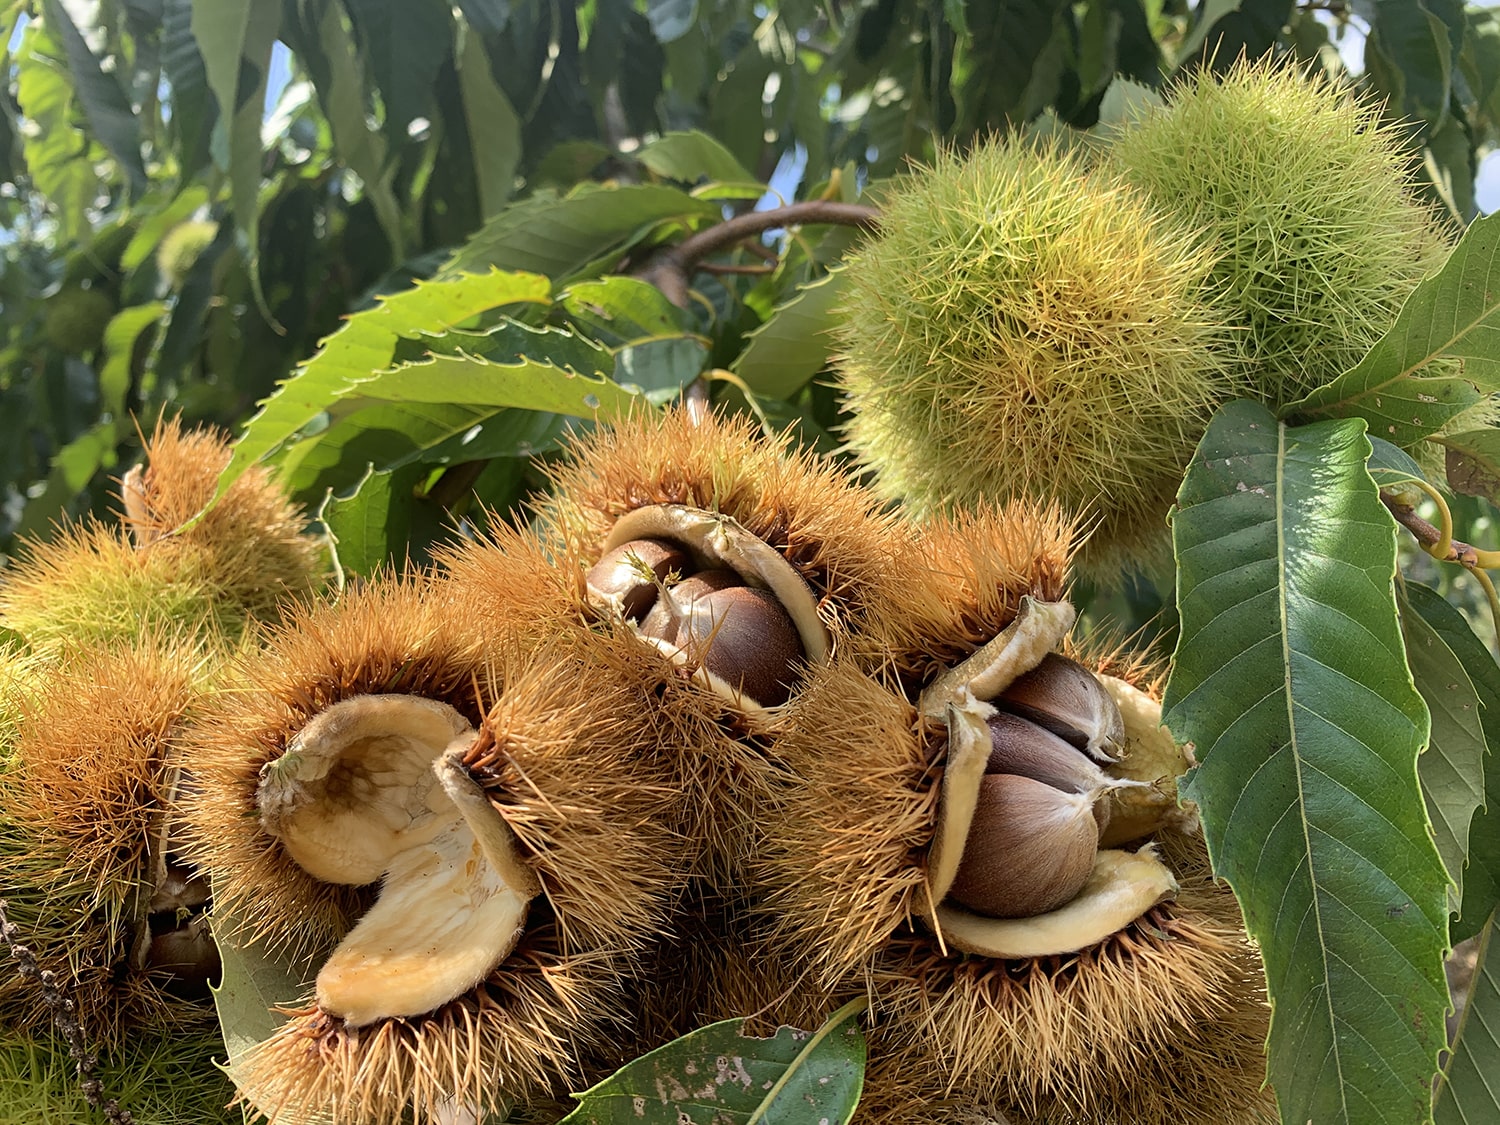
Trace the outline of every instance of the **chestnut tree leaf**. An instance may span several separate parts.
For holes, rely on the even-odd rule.
[[[552,287],[546,278],[531,274],[490,270],[480,274],[462,275],[443,281],[421,282],[349,317],[344,326],[324,340],[318,352],[264,401],[236,444],[230,461],[220,476],[216,499],[252,464],[264,460],[306,427],[316,424],[333,403],[348,394],[354,385],[391,364],[399,340],[443,331],[490,310],[520,304],[549,305]]]
[[[1455,914],[1460,906],[1465,864],[1469,854],[1470,825],[1483,797],[1486,738],[1481,722],[1481,701],[1464,663],[1433,626],[1428,617],[1457,618],[1459,627],[1464,625],[1460,613],[1434,593],[1424,598],[1421,587],[1411,586],[1400,600],[1400,623],[1413,680],[1430,714],[1431,728],[1428,745],[1418,758],[1418,772],[1439,852],[1453,884],[1450,890],[1450,906]]]
[[[1409,605],[1418,612],[1457,657],[1477,694],[1481,706],[1479,716],[1489,753],[1484,762],[1484,803],[1470,824],[1468,840],[1468,863],[1464,872],[1462,906],[1458,917],[1450,924],[1450,940],[1454,945],[1475,935],[1500,903],[1500,762],[1494,754],[1500,745],[1500,665],[1457,610],[1431,587],[1407,582],[1405,592]]]
[[[1449,485],[1458,492],[1486,499],[1500,505],[1500,430],[1482,429],[1444,436],[1438,440],[1445,450],[1445,467]]]
[[[710,181],[737,184],[755,184],[756,178],[719,141],[705,133],[697,131],[667,132],[641,147],[635,154],[635,158],[656,175],[691,185],[706,177]],[[762,194],[765,189],[764,185],[759,185]]]
[[[623,252],[646,236],[656,225],[670,220],[711,222],[721,219],[720,205],[696,199],[674,187],[656,184],[614,186],[585,183],[561,197],[545,189],[510,205],[493,217],[456,252],[444,268],[442,276],[497,268],[538,273],[559,281],[611,271]]]
[[[774,309],[765,322],[749,335],[745,348],[734,362],[733,369],[754,393],[772,398],[785,399],[794,395],[826,366],[835,345],[829,333],[838,324],[834,310],[844,292],[844,277],[841,271],[835,271],[799,288],[791,298]]]
[[[867,1047],[856,1018],[867,1004],[862,998],[839,1009],[814,1033],[782,1026],[771,1039],[745,1035],[742,1020],[727,1020],[698,1029],[627,1064],[609,1078],[577,1096],[580,1103],[559,1125],[805,1125],[809,1122],[845,1125],[854,1113],[862,1090]]]
[[[1490,917],[1483,929],[1478,947],[1475,974],[1460,1020],[1457,1038],[1436,1099],[1434,1125],[1478,1125],[1500,1119],[1500,953],[1496,953],[1495,932],[1500,915]]]
[[[1479,400],[1480,392],[1500,391],[1500,215],[1475,220],[1441,269],[1421,282],[1407,300],[1392,326],[1356,366],[1287,408],[1287,417],[1363,416],[1369,423],[1369,432],[1405,448],[1438,430],[1453,417]],[[1460,364],[1430,366],[1438,359],[1457,359]]]
[[[221,957],[222,972],[219,984],[211,989],[228,1059],[227,1071],[231,1075],[248,1050],[271,1036],[287,1017],[273,1010],[279,1006],[293,1006],[309,994],[314,973],[311,965],[285,955],[275,956],[268,952],[264,944],[245,944],[241,937],[242,929],[234,918],[216,907],[210,921],[212,932]]]
[[[1164,718],[1178,740],[1194,742],[1199,765],[1184,778],[1183,796],[1198,803],[1214,869],[1232,885],[1263,955],[1273,1012],[1267,1062],[1284,1121],[1325,1125],[1394,1125],[1427,1120],[1448,1000],[1442,960],[1447,946],[1447,875],[1433,841],[1418,780],[1417,757],[1428,736],[1428,714],[1408,669],[1395,605],[1396,529],[1365,466],[1372,450],[1359,418],[1288,427],[1257,402],[1227,403],[1209,424],[1181,488],[1173,524],[1181,631],[1164,702]]]

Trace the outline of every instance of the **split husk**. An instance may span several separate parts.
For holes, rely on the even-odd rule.
[[[582,1055],[616,1041],[628,1017],[623,990],[665,922],[684,879],[687,850],[662,813],[675,794],[655,770],[658,670],[644,668],[630,636],[574,628],[546,642],[500,636],[453,611],[465,604],[440,580],[374,581],[338,604],[292,618],[241,670],[249,688],[208,715],[196,734],[199,767],[186,814],[222,905],[240,924],[243,938],[324,966],[358,941],[355,923],[383,909],[369,892],[316,879],[267,825],[263,783],[303,733],[340,703],[361,697],[416,696],[450,711],[476,734],[460,734],[435,760],[469,790],[467,824],[487,818],[515,846],[507,886],[530,881],[521,933],[479,981],[419,1012],[387,1016],[378,1008],[329,1012],[323,978],[274,1035],[234,1062],[232,1073],[246,1102],[276,1120],[316,1111],[338,1122],[387,1123],[456,1106],[491,1113],[514,1101],[548,1100],[579,1078]],[[355,993],[383,1004],[390,990],[355,981]],[[429,910],[419,887],[408,904],[414,918]],[[412,775],[396,779],[410,790],[439,788]],[[314,840],[272,819],[276,833]],[[344,759],[358,774],[359,745]],[[390,877],[380,895],[396,894]]]

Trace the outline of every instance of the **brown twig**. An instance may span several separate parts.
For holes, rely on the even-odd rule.
[[[689,278],[701,259],[754,235],[788,226],[822,223],[870,228],[879,221],[879,211],[866,205],[817,200],[795,203],[782,207],[739,215],[701,231],[655,255],[635,276],[654,285],[678,307],[688,307]]]
[[[1424,548],[1429,548],[1441,543],[1442,533],[1438,527],[1416,515],[1411,506],[1382,493],[1381,500],[1398,523],[1409,530]],[[1471,570],[1479,565],[1479,549],[1471,545],[1457,540],[1450,540],[1449,552],[1441,561],[1455,562]]]
[[[54,1022],[66,1041],[85,1097],[90,1105],[100,1110],[111,1125],[134,1125],[133,1116],[114,1099],[105,1097],[103,1085],[96,1076],[97,1058],[88,1051],[82,1028],[76,1016],[74,1002],[64,995],[56,974],[52,971],[41,969],[31,949],[16,940],[17,926],[8,919],[6,901],[0,899],[0,936],[13,959],[17,962],[17,970],[21,977],[37,982],[41,988],[43,1001],[52,1012]]]
[[[775,266],[767,263],[753,264],[702,263],[696,268],[702,272],[714,275],[765,275],[774,271]]]

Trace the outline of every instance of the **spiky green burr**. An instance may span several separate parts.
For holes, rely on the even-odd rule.
[[[1352,367],[1390,326],[1406,298],[1425,274],[1440,264],[1448,246],[1433,214],[1413,195],[1413,165],[1399,126],[1382,121],[1380,107],[1329,81],[1268,62],[1239,62],[1222,77],[1200,71],[1177,86],[1167,106],[1149,111],[1119,135],[1108,161],[1157,205],[1195,227],[1220,254],[1211,283],[1225,294],[1243,333],[1251,390],[1276,410]]]
[[[1163,557],[1167,544],[1164,519],[1183,469],[1215,406],[1232,388],[1233,336],[1206,288],[1214,257],[1192,233],[1159,215],[1116,176],[1057,149],[1007,139],[985,143],[966,156],[949,151],[891,191],[878,233],[848,265],[839,375],[853,415],[846,438],[881,493],[921,511],[965,508],[1011,499],[1053,500],[1096,524],[1081,561],[1092,571]]]

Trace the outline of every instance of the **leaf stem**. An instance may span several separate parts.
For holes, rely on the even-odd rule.
[[[1500,566],[1500,551],[1483,550],[1452,538],[1452,514],[1440,493],[1425,482],[1412,480],[1407,482],[1418,487],[1436,502],[1442,527],[1438,527],[1416,515],[1412,506],[1383,491],[1379,494],[1381,501],[1399,524],[1410,531],[1424,551],[1439,561],[1456,562],[1474,575],[1486,594],[1495,627],[1500,633],[1500,597],[1485,569]]]

